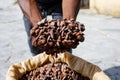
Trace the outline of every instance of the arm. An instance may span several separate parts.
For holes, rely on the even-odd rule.
[[[63,16],[63,20],[65,18],[69,19],[74,18],[72,19],[76,19],[80,6],[80,1],[82,0],[62,0],[62,4]]]
[[[37,4],[35,0],[18,0],[18,2],[22,10],[22,11],[27,18],[32,24],[33,26],[37,26],[37,22],[41,21],[42,20],[42,16],[41,13],[38,8]]]

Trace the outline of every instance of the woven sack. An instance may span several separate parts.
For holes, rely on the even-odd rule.
[[[9,67],[6,77],[6,80],[17,80],[23,76],[24,73],[25,75],[26,71],[30,71],[34,69],[43,64],[46,64],[51,61],[51,57],[55,62],[62,62],[67,63],[70,68],[81,74],[86,77],[87,77],[91,80],[110,80],[110,78],[97,66],[82,59],[71,54],[67,52],[62,53],[58,54],[58,57],[57,58],[53,56],[45,54],[45,52],[42,53],[36,56],[30,58],[26,60],[13,65]]]

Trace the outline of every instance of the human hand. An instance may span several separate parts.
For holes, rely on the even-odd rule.
[[[39,48],[44,51],[46,51],[47,54],[50,54],[54,55],[56,53],[62,52],[70,48],[76,48],[78,46],[79,42],[83,42],[84,40],[84,36],[83,31],[85,30],[84,25],[81,24],[73,19],[69,20],[65,19],[61,21],[53,20],[47,20],[45,19],[39,22],[37,27],[33,27],[31,30],[32,41],[32,45]]]

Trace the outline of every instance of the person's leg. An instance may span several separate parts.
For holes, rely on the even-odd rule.
[[[32,27],[32,25],[31,24],[25,16],[23,16],[24,23],[26,32],[28,37],[28,42],[30,50],[33,56],[43,52],[44,51],[42,51],[39,49],[33,46],[32,45],[31,41],[30,30]]]

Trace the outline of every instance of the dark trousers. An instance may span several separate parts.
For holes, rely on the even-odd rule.
[[[43,17],[45,18],[46,17],[49,15],[51,15],[53,19],[60,20],[62,20],[62,10],[61,3],[60,5],[56,5],[48,9],[41,9]],[[27,32],[28,39],[28,43],[30,48],[30,50],[32,54],[32,55],[36,55],[43,52],[43,51],[39,49],[36,47],[32,46],[30,32],[30,28],[31,30],[32,26],[28,19],[24,16],[23,17],[24,23],[26,32]],[[67,50],[71,53],[72,53],[72,49]]]

